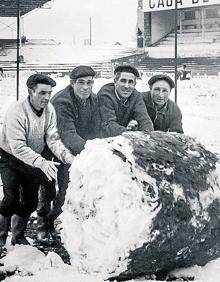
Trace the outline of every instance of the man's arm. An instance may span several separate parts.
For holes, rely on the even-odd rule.
[[[64,144],[61,140],[58,131],[57,126],[56,115],[54,107],[51,104],[51,112],[50,119],[48,122],[48,126],[46,129],[45,135],[46,139],[46,142],[49,148],[54,154],[54,155],[64,163],[71,163],[73,159],[73,156],[69,150]]]
[[[7,111],[5,120],[6,126],[6,132],[7,140],[4,141],[9,143],[8,144],[12,152],[13,156],[14,156],[22,161],[27,164],[33,166],[35,166],[35,162],[41,163],[45,160],[44,159],[41,155],[37,153],[28,146],[26,136],[25,118],[24,117],[18,110],[12,107]]]
[[[65,101],[60,101],[56,103],[54,103],[57,119],[57,125],[59,134],[62,141],[67,148],[75,155],[81,152],[84,148],[86,141],[78,134],[77,133],[75,125],[75,118],[73,110],[70,104]]]
[[[152,131],[154,130],[152,121],[151,120],[148,114],[147,109],[145,105],[144,101],[140,93],[138,93],[137,99],[134,106],[134,118],[138,123],[138,130],[143,131]]]
[[[175,109],[174,107],[174,112],[173,116],[172,116],[170,121],[169,132],[185,133],[184,132],[182,126],[182,115],[180,110],[178,106],[176,105]]]
[[[104,135],[104,137],[108,137],[120,135],[127,130],[126,127],[122,126],[119,124],[118,124],[115,110],[114,106],[114,102],[111,99],[111,98],[106,95],[100,95],[99,98],[100,113],[101,117],[101,122],[102,128]]]
[[[11,150],[13,156],[19,159],[25,163],[34,167],[40,168],[45,174],[49,180],[55,179],[57,171],[56,165],[58,164],[52,161],[48,161],[39,154],[34,151],[28,144],[27,137],[27,130],[26,126],[25,117],[20,110],[20,108],[15,108],[11,107],[6,114],[6,132],[7,140],[4,141],[9,143],[8,144]],[[59,150],[63,150],[60,155],[60,159],[65,163],[71,164],[74,158],[69,151],[65,148],[63,144],[59,145]],[[44,139],[44,133],[42,132],[43,136],[39,136],[39,145]],[[35,141],[38,142],[38,140]]]

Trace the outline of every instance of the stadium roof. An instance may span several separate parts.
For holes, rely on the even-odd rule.
[[[16,17],[17,15],[17,1],[19,0],[0,0],[0,17]],[[46,2],[50,2],[52,0],[20,0],[20,12],[21,16],[27,13],[36,8],[39,8],[43,6]]]

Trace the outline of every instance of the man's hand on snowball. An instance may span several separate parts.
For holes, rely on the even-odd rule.
[[[66,159],[67,164],[70,164],[70,166],[73,162],[75,158],[75,156],[71,154],[67,156],[69,157],[67,158]]]
[[[126,127],[128,131],[136,131],[138,128],[138,124],[136,120],[132,120],[128,123],[127,127]]]

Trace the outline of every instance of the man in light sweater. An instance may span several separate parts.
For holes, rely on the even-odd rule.
[[[1,156],[0,163],[0,172],[3,184],[3,188],[4,196],[0,205],[0,256],[6,251],[5,245],[9,227],[11,222],[12,237],[11,244],[29,244],[24,235],[30,214],[37,208],[38,202],[38,190],[41,183],[47,190],[54,186],[50,184],[57,178],[57,167],[60,163],[47,160],[41,155],[46,145],[62,163],[72,164],[74,157],[61,141],[57,130],[55,110],[50,102],[49,104],[52,88],[57,84],[54,80],[47,76],[40,74],[34,74],[28,78],[27,82],[28,92],[28,97],[22,101],[18,101],[9,108],[6,114],[0,139]]]

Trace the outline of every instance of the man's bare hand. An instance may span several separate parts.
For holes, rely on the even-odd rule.
[[[56,166],[58,166],[61,164],[58,162],[56,162],[45,160],[42,165],[41,168],[41,169],[50,181],[52,181],[54,178],[56,181],[57,177],[57,172],[58,170]]]
[[[128,131],[136,131],[138,128],[138,124],[136,120],[131,120],[127,126],[128,127],[126,127]]]

